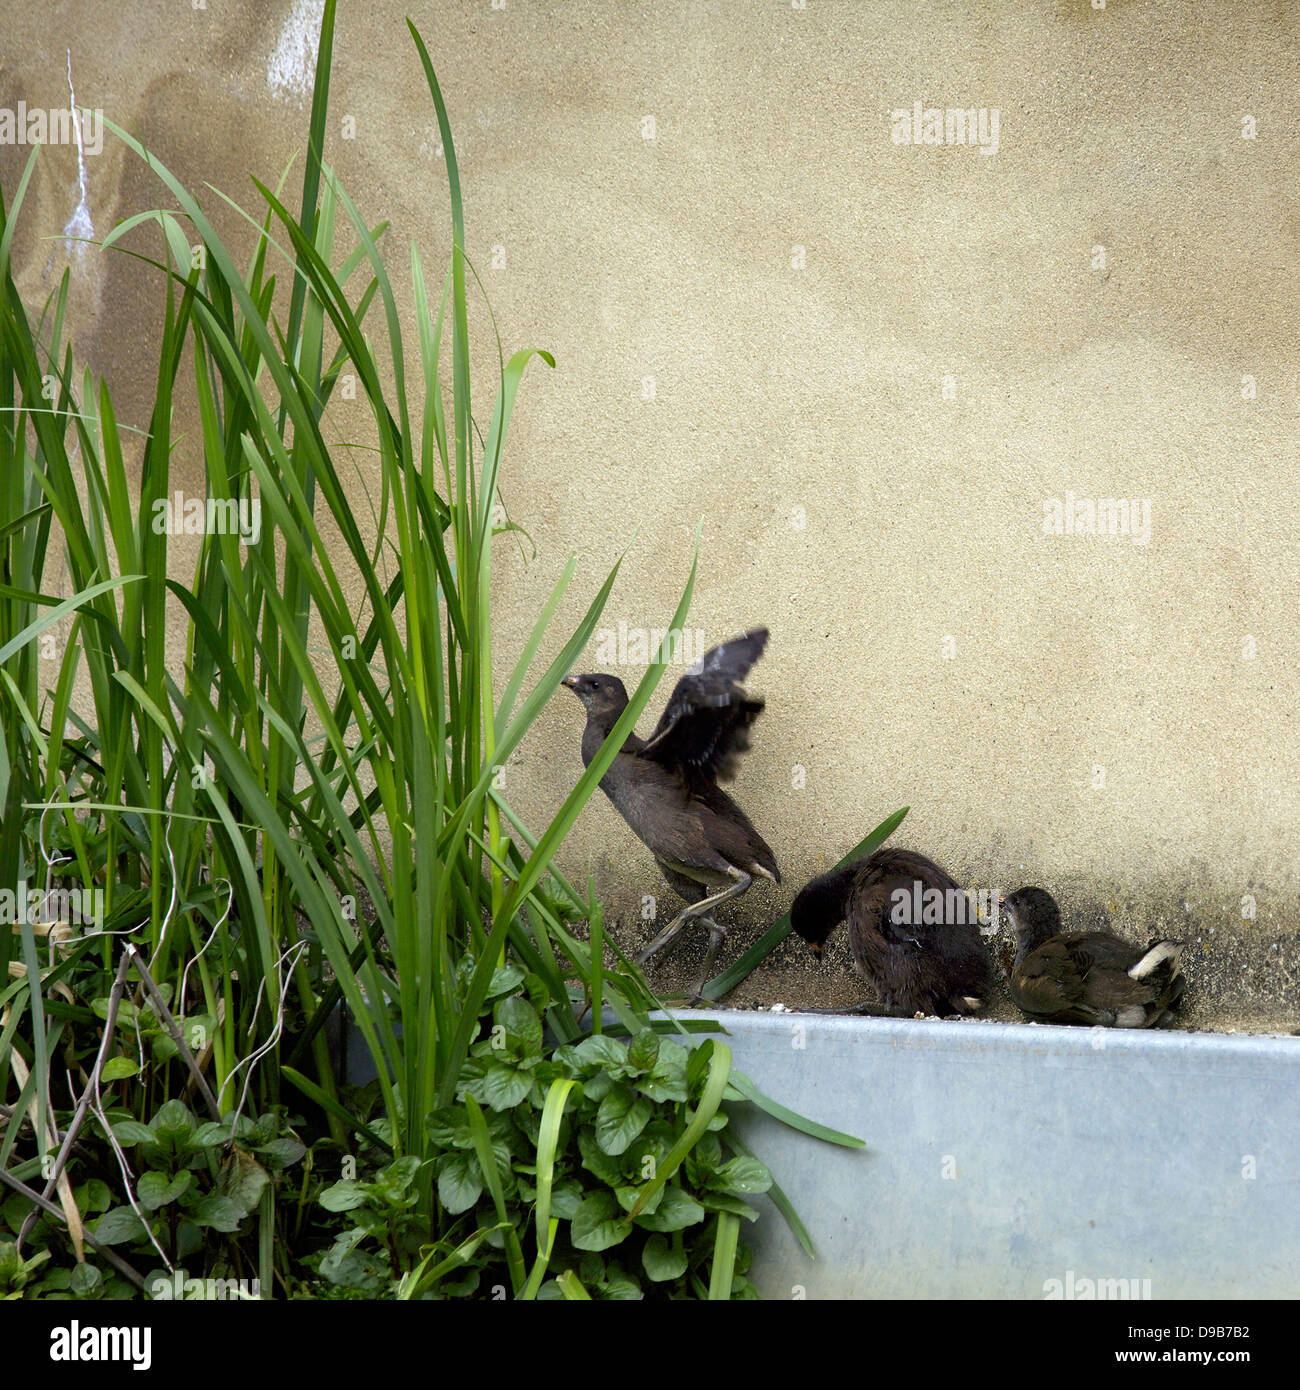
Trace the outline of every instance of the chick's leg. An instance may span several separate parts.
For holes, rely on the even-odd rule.
[[[726,871],[734,881],[730,886],[716,893],[700,898],[682,911],[635,957],[637,964],[643,965],[673,940],[691,920],[705,918],[709,920],[711,931],[711,946],[708,961],[710,966],[725,933],[712,922],[712,910],[718,905],[745,892],[753,882],[753,875],[729,865]],[[670,881],[681,880],[681,875],[674,873]]]

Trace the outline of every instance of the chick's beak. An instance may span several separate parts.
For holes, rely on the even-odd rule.
[[[808,949],[816,959],[820,961],[823,953],[823,948],[821,944],[817,943],[808,943]]]
[[[574,675],[569,675],[562,679],[561,685],[570,689],[576,691],[578,683],[578,677]]]

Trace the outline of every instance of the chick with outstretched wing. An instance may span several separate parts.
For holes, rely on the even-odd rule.
[[[765,703],[745,692],[742,682],[762,653],[768,638],[767,629],[756,629],[710,650],[681,678],[649,740],[631,734],[599,783],[630,827],[653,854],[668,884],[689,903],[636,958],[643,964],[674,939],[692,919],[709,926],[711,943],[695,993],[697,999],[726,932],[712,917],[715,907],[746,892],[756,877],[781,881],[774,854],[738,805],[716,783],[734,776],[739,755],[749,747],[749,731]],[[608,674],[572,675],[563,682],[583,703],[588,715],[581,746],[584,765],[590,765],[629,701],[622,680]]]

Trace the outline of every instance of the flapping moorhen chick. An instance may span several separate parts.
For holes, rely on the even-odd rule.
[[[877,990],[880,1003],[860,1005],[854,1012],[904,1017],[917,1014],[971,1013],[981,1007],[989,982],[989,957],[968,898],[946,871],[922,854],[896,848],[883,848],[867,858],[814,878],[797,896],[791,908],[791,925],[817,956],[838,922],[847,921],[851,949],[859,973]],[[918,914],[914,905],[922,901],[933,906]]]
[[[675,938],[690,920],[698,918],[710,928],[710,943],[703,971],[694,993],[697,999],[726,931],[711,916],[718,904],[745,893],[756,876],[781,881],[774,854],[737,804],[716,783],[734,776],[737,755],[749,748],[749,730],[765,703],[745,692],[740,683],[761,655],[770,634],[758,628],[708,651],[679,681],[649,740],[631,733],[599,784],[636,835],[649,847],[669,885],[691,905],[672,920],[636,958],[641,965]],[[583,703],[588,714],[581,747],[584,766],[591,763],[629,701],[622,680],[608,674],[570,675],[563,682]]]
[[[1127,1028],[1155,1027],[1172,1021],[1172,1012],[1186,989],[1186,980],[1179,970],[1182,942],[1156,938],[1144,949],[1103,931],[1063,931],[1058,905],[1046,889],[1025,886],[1001,901],[1018,941],[1010,991],[1018,1007],[1033,1021]]]

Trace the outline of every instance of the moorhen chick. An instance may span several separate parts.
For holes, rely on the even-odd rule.
[[[1172,1021],[1172,1011],[1183,995],[1187,984],[1179,969],[1182,942],[1155,938],[1145,949],[1102,931],[1063,931],[1058,905],[1046,889],[1025,886],[1000,901],[1018,941],[1011,979],[1011,996],[1031,1021],[1127,1028],[1157,1027]]]
[[[632,830],[651,850],[668,884],[689,904],[635,957],[641,965],[675,938],[691,919],[700,919],[710,930],[709,952],[692,997],[697,1000],[726,932],[711,915],[717,906],[746,892],[757,876],[781,882],[774,854],[738,805],[716,783],[734,776],[737,756],[749,747],[749,731],[765,702],[746,693],[740,684],[763,652],[769,633],[757,628],[711,649],[682,676],[648,741],[631,732],[599,784]],[[590,765],[629,701],[622,680],[609,674],[570,675],[562,683],[580,698],[588,713],[580,747],[584,766]]]
[[[941,866],[919,853],[897,848],[881,848],[865,860],[837,868],[812,880],[795,899],[790,912],[792,926],[819,958],[826,939],[841,921],[847,921],[851,949],[859,973],[877,990],[880,1003],[859,1005],[853,1012],[899,1017],[927,1014],[972,1013],[981,1007],[989,982],[989,956],[967,896]],[[942,895],[923,916],[942,919],[916,923],[913,907],[929,889]]]

